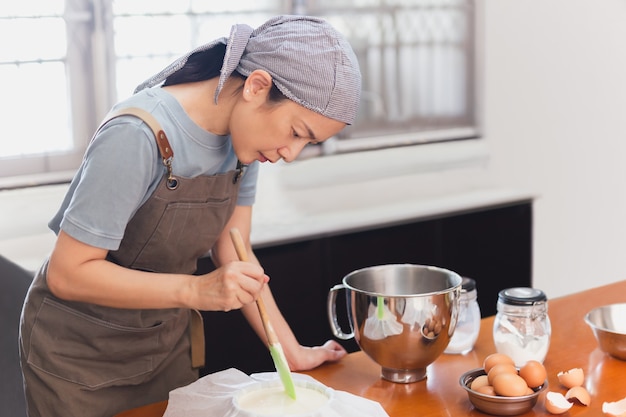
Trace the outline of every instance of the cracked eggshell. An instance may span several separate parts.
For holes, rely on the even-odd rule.
[[[548,412],[552,414],[562,414],[567,412],[573,405],[573,403],[569,402],[563,394],[556,392],[551,391],[546,393],[545,400],[545,407]]]
[[[613,402],[604,402],[602,406],[602,412],[607,415],[611,417],[626,417],[626,398],[621,399],[621,400]]]
[[[557,377],[560,383],[565,387],[569,389],[578,386],[582,386],[584,382],[584,371],[580,368],[574,368],[567,371],[558,372]]]
[[[565,395],[565,398],[570,401],[577,400],[581,404],[585,406],[589,405],[591,400],[589,392],[585,388],[581,386],[577,386],[569,389]]]

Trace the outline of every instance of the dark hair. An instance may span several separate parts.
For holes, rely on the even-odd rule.
[[[192,54],[182,68],[171,75],[164,81],[163,86],[173,85],[191,82],[195,82],[207,80],[212,78],[219,77],[226,49],[226,44],[219,43],[210,49]],[[274,102],[279,102],[288,98],[272,83],[272,87],[269,96],[269,101]],[[231,76],[236,76],[244,80],[247,78],[235,70]]]

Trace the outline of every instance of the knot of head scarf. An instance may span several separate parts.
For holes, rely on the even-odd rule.
[[[232,27],[230,35],[226,44],[226,49],[222,67],[220,72],[220,76],[217,88],[216,89],[214,99],[216,104],[218,101],[218,97],[227,79],[238,66],[249,40],[253,30],[250,26],[243,24],[237,24]]]

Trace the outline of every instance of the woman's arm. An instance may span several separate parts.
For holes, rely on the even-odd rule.
[[[226,263],[219,269],[203,276],[146,272],[122,267],[106,260],[107,250],[95,247],[82,243],[61,230],[50,258],[47,275],[47,282],[52,294],[63,299],[92,303],[111,307],[140,309],[145,308],[171,308],[180,307],[204,310],[232,310],[254,302],[268,279],[258,265],[238,261]]]
[[[347,352],[337,342],[329,340],[323,346],[311,347],[305,347],[300,345],[290,327],[278,308],[268,285],[264,285],[261,295],[263,299],[272,324],[289,363],[291,370],[305,370],[314,368],[327,361],[335,361],[341,359]],[[229,222],[220,236],[212,251],[213,261],[218,268],[222,265],[238,259],[235,249],[230,237],[230,229],[234,227],[238,228],[242,236],[247,249],[250,263],[260,266],[258,260],[253,253],[250,242],[250,234],[252,211],[252,206],[237,206]],[[242,312],[252,327],[267,346],[267,340],[257,307],[253,302],[244,306]]]

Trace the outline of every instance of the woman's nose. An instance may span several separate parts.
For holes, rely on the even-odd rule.
[[[278,152],[282,159],[286,161],[286,162],[290,162],[294,161],[308,143],[308,142],[300,140],[301,141],[295,141],[288,146],[280,148]]]

